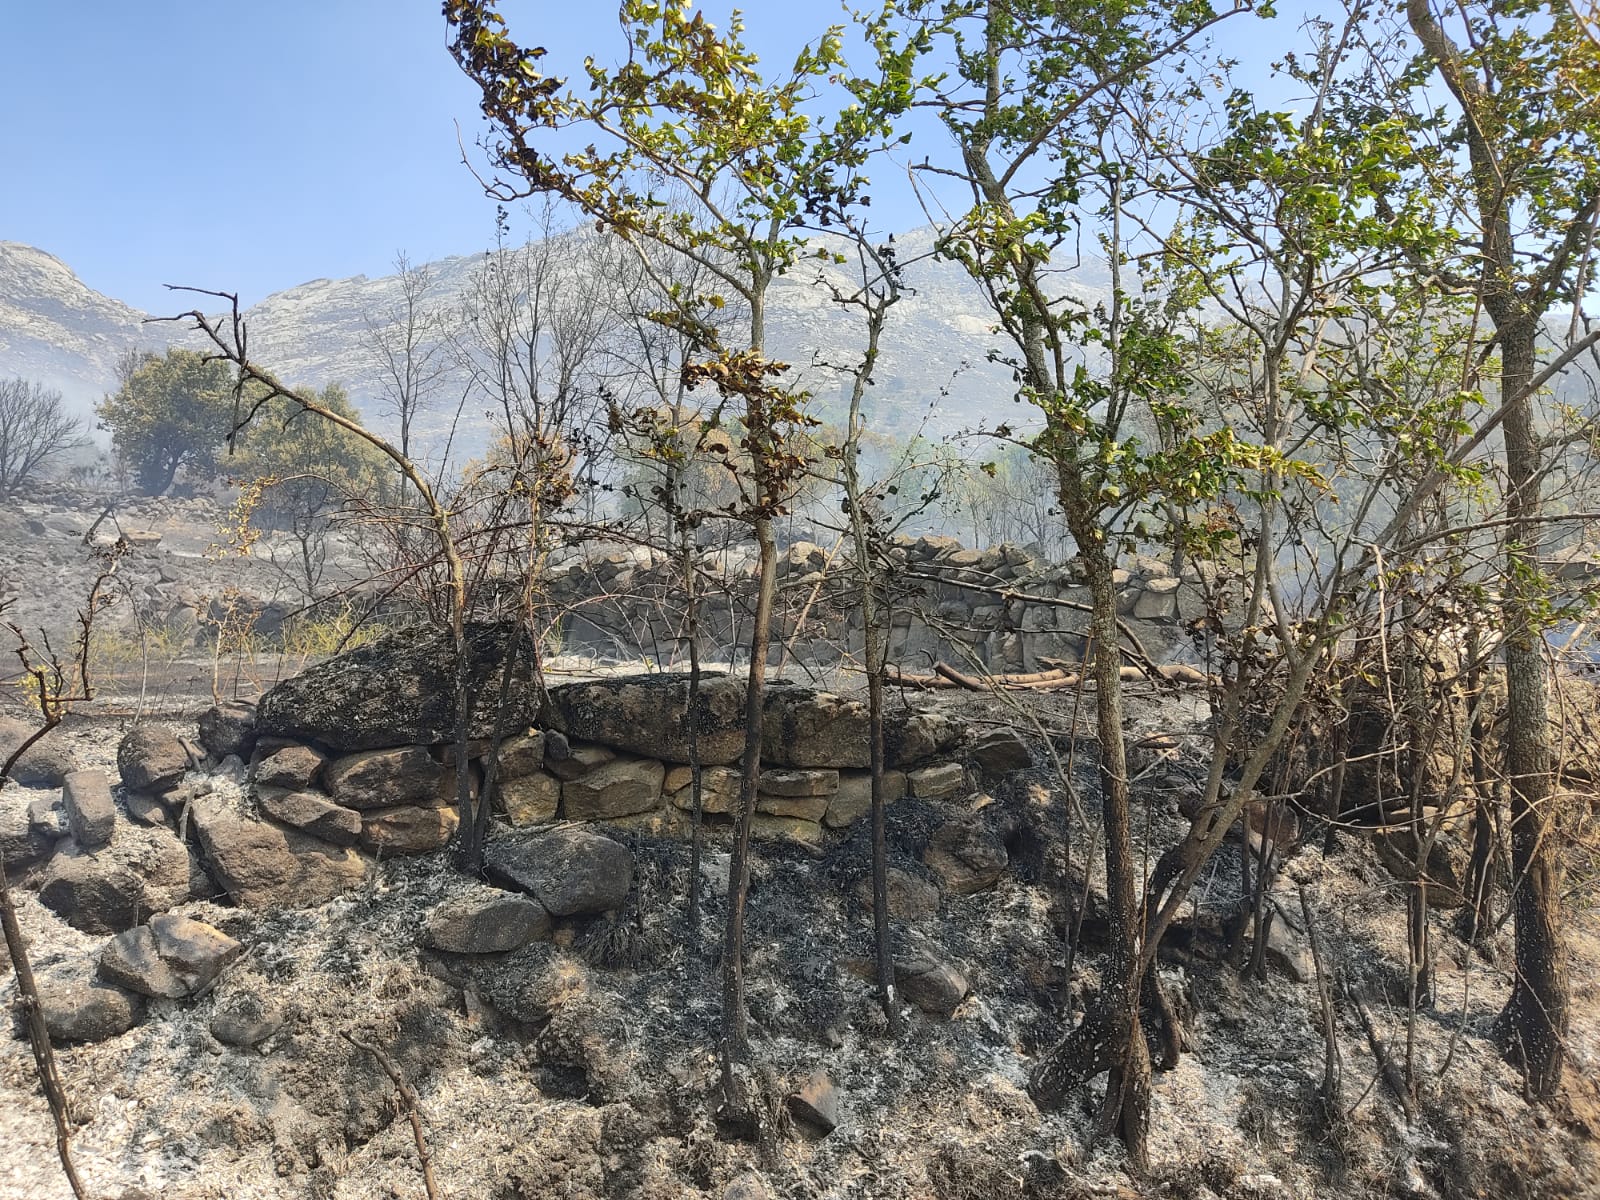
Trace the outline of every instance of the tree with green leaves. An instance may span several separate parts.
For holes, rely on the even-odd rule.
[[[1010,0],[915,0],[865,26],[878,58],[879,78],[853,84],[865,114],[899,117],[917,107],[932,108],[953,140],[955,155],[922,164],[924,178],[949,185],[967,206],[941,230],[941,246],[984,290],[1007,340],[1020,392],[1044,421],[1029,447],[1051,466],[1056,497],[1090,591],[1103,841],[1111,919],[1110,950],[1100,994],[1078,1033],[1036,1070],[1030,1088],[1040,1104],[1059,1105],[1073,1080],[1110,1072],[1102,1123],[1120,1132],[1136,1168],[1145,1166],[1151,1059],[1139,1025],[1143,943],[1122,725],[1121,660],[1113,570],[1126,542],[1126,519],[1174,481],[1204,495],[1235,462],[1252,454],[1225,430],[1183,440],[1163,462],[1144,454],[1128,423],[1132,411],[1183,390],[1172,310],[1133,295],[1115,275],[1109,304],[1091,309],[1061,290],[1053,260],[1078,236],[1085,213],[1100,209],[1110,257],[1116,267],[1124,251],[1120,222],[1125,167],[1105,146],[1120,92],[1158,88],[1157,67],[1180,62],[1223,15],[1208,5],[1139,3],[1115,6]],[[951,73],[926,66],[929,59],[957,64]],[[1091,365],[1090,348],[1101,351],[1101,365]]]
[[[1454,240],[1416,258],[1429,277],[1472,296],[1489,323],[1477,353],[1498,352],[1498,424],[1503,440],[1506,477],[1503,657],[1507,684],[1506,773],[1509,780],[1517,971],[1497,1032],[1524,1069],[1533,1095],[1550,1099],[1561,1081],[1570,997],[1560,925],[1560,870],[1554,838],[1545,633],[1549,612],[1539,562],[1544,520],[1543,492],[1549,454],[1558,449],[1536,419],[1541,340],[1547,319],[1559,305],[1578,311],[1593,282],[1593,250],[1600,219],[1600,54],[1568,10],[1513,0],[1447,6],[1442,17],[1427,0],[1406,0],[1405,17],[1422,51],[1403,80],[1413,100],[1421,156],[1461,200]],[[1449,95],[1451,108],[1437,107],[1435,78]],[[1569,358],[1577,337],[1570,336],[1560,358]]]
[[[118,365],[119,388],[96,407],[100,427],[111,432],[115,453],[132,469],[141,490],[151,495],[165,494],[182,470],[191,480],[202,481],[213,478],[235,408],[229,366],[196,351],[173,349],[164,354],[130,352]]]
[[[728,515],[750,526],[759,549],[760,573],[750,637],[745,752],[723,953],[722,1083],[730,1117],[750,1123],[756,1114],[736,1066],[749,1056],[742,952],[749,844],[761,758],[762,710],[777,572],[774,526],[805,466],[792,440],[809,422],[799,396],[781,382],[786,368],[765,357],[767,301],[771,282],[792,267],[805,244],[797,227],[805,214],[844,210],[857,198],[871,129],[851,117],[826,137],[805,109],[840,64],[841,32],[833,27],[797,54],[791,67],[772,81],[762,75],[736,16],[724,33],[678,0],[624,0],[618,14],[627,57],[613,69],[589,57],[584,95],[541,69],[546,50],[513,41],[494,0],[445,0],[453,55],[481,90],[481,107],[492,128],[490,193],[504,201],[535,194],[566,199],[599,225],[638,245],[650,244],[699,264],[711,281],[706,290],[691,293],[663,278],[657,282],[669,302],[660,319],[694,332],[703,358],[684,367],[686,382],[712,385],[721,399],[712,418],[731,405],[749,469],[738,481],[740,496]],[[741,302],[748,322],[743,346],[727,346],[703,318],[726,304],[729,292]],[[581,147],[565,154],[548,148],[566,130]]]

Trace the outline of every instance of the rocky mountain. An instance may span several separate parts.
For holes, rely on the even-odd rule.
[[[1017,419],[1010,370],[986,360],[990,347],[998,344],[984,298],[957,265],[929,260],[932,232],[924,228],[899,236],[896,245],[909,291],[894,313],[876,378],[874,427],[878,432],[942,436],[983,423]],[[75,410],[85,415],[115,383],[116,361],[126,350],[196,344],[195,335],[174,324],[145,324],[148,315],[98,293],[81,281],[67,264],[35,247],[0,241],[0,377],[22,375],[60,389]],[[319,279],[269,296],[247,310],[253,357],[290,381],[318,387],[339,381],[374,420],[379,384],[377,366],[366,344],[371,324],[394,310],[400,292],[396,277]],[[847,387],[827,364],[847,363],[860,353],[860,316],[840,309],[817,283],[819,274],[843,286],[850,281],[843,267],[808,261],[774,285],[769,317],[771,353],[799,367],[826,415],[843,396]],[[462,293],[485,259],[482,254],[451,257],[430,264],[435,302],[448,304]],[[1105,264],[1093,259],[1062,275],[1062,288],[1090,300],[1108,290]],[[459,396],[460,386],[441,389]]]
[[[142,324],[147,315],[95,291],[82,282],[67,264],[43,251],[23,244],[0,240],[0,377],[22,376],[60,390],[75,410],[85,413],[114,382],[117,359],[131,347],[167,344],[172,331]]]

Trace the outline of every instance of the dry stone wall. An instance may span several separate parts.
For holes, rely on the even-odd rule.
[[[895,591],[889,651],[892,661],[910,669],[926,669],[938,661],[996,672],[1031,671],[1081,659],[1090,595],[1073,564],[1051,564],[1012,544],[973,550],[951,537],[900,537],[888,551],[887,571]],[[610,547],[574,552],[556,567],[548,592],[566,650],[627,661],[645,657],[664,664],[684,659],[683,598],[674,567],[664,556],[641,547]],[[827,664],[861,650],[862,636],[843,560],[816,543],[797,541],[780,554],[775,657],[787,653],[802,662]],[[1155,659],[1171,658],[1187,642],[1189,630],[1216,606],[1226,611],[1230,596],[1212,563],[1189,564],[1175,573],[1167,561],[1135,554],[1116,570],[1119,616]],[[736,548],[704,555],[699,566],[707,581],[701,623],[702,657],[724,655],[741,642],[755,585],[755,557]]]

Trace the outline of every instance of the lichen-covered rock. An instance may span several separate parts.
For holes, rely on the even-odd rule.
[[[546,742],[544,732],[531,731],[505,739],[497,751],[498,767],[498,776],[502,781],[522,778],[540,771],[544,764]],[[448,753],[446,759],[447,763],[453,762]]]
[[[562,786],[561,781],[542,771],[502,780],[498,784],[498,800],[509,822],[515,826],[525,826],[554,820],[559,808]]]
[[[176,786],[190,766],[189,755],[178,738],[165,728],[142,723],[130,729],[119,744],[117,757],[118,769],[124,786],[132,791],[165,792]]]
[[[485,867],[490,877],[535,897],[552,916],[561,917],[597,914],[619,908],[626,899],[633,882],[634,862],[632,853],[622,844],[592,831],[568,827],[524,838],[500,838],[490,844],[485,855]]]
[[[764,698],[762,761],[774,767],[861,769],[870,767],[869,718],[865,703],[800,687],[774,685]],[[885,721],[885,749],[888,764],[898,766],[920,762],[951,750],[960,741],[961,729],[953,720],[939,712],[911,710],[888,714]]]
[[[634,754],[648,756],[675,763],[687,763],[690,726],[688,677],[678,674],[653,674],[567,684],[550,691],[558,726],[571,738],[599,743]],[[700,762],[705,765],[724,765],[736,761],[743,751],[745,681],[729,676],[708,676],[701,681],[692,720],[697,733]]]
[[[258,703],[258,733],[316,741],[342,753],[408,744],[434,745],[456,740],[456,667],[450,636],[444,630],[426,629],[399,631],[325,661],[274,687]],[[477,699],[469,720],[469,738],[484,738],[494,735],[501,669],[514,628],[511,624],[472,623],[466,628],[469,694]],[[533,725],[538,703],[525,654],[513,676],[501,728],[525,728]]]
[[[736,811],[742,782],[742,772],[736,767],[704,767],[701,774],[701,811],[705,814],[730,814]],[[688,767],[681,767],[669,772],[663,784],[664,792],[668,793],[673,806],[687,812],[692,812],[694,804],[692,778]]]

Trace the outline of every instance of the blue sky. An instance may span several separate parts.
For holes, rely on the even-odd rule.
[[[12,2],[0,6],[0,239],[30,243],[65,260],[92,288],[157,314],[182,308],[161,286],[168,282],[238,291],[246,303],[313,278],[386,274],[399,249],[416,262],[481,249],[493,239],[494,207],[459,160],[458,133],[469,146],[482,129],[473,89],[446,53],[444,23],[435,0],[230,0],[203,6],[164,0],[91,0],[55,5]],[[606,47],[616,38],[611,2],[562,5],[513,0],[504,7],[514,35],[557,52]],[[744,0],[749,40],[774,62],[843,10],[823,0]],[[877,212],[890,227],[918,225],[920,217],[910,208]],[[1244,39],[1270,46],[1255,22]]]

